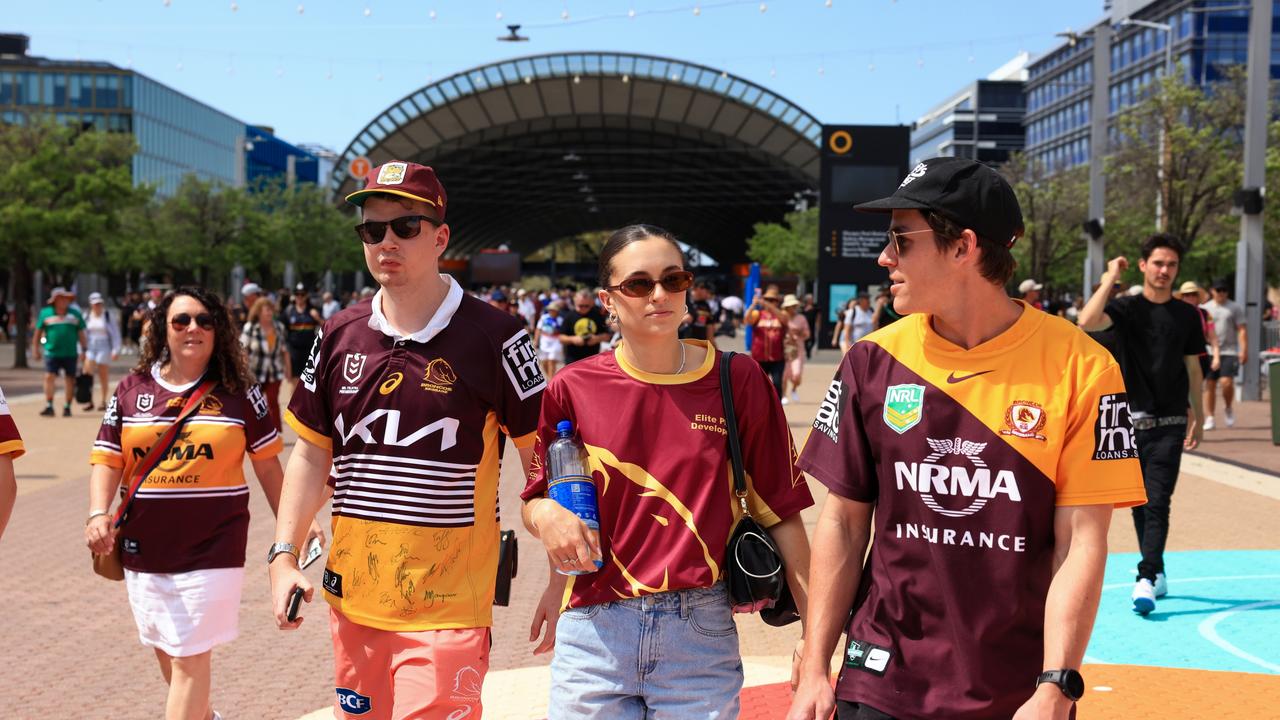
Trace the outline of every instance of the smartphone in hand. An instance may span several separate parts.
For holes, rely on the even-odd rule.
[[[287,622],[293,622],[297,620],[301,602],[303,598],[304,593],[303,589],[299,587],[294,589],[290,597],[286,616]]]

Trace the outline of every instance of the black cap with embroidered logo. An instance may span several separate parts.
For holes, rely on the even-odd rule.
[[[884,213],[902,209],[932,210],[965,228],[971,229],[983,238],[1011,246],[1024,232],[1023,218],[1017,198],[1008,182],[995,169],[966,158],[938,157],[923,161],[916,165],[890,197],[859,204],[854,207],[861,212]]]

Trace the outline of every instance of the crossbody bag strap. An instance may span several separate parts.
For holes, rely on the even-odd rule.
[[[746,500],[747,492],[741,447],[732,392],[731,371],[731,362],[736,353],[732,352],[724,352],[721,357],[720,372],[720,386],[732,466],[734,495],[738,500],[744,515],[750,515]]]
[[[142,484],[176,442],[182,426],[201,404],[204,398],[218,384],[213,379],[202,383],[188,396],[182,409],[175,420],[145,455],[136,467],[134,478],[128,491],[116,511],[112,526],[117,529],[123,525],[134,500]]]

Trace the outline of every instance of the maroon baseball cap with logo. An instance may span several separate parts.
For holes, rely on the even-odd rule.
[[[365,187],[347,196],[346,201],[361,207],[369,196],[376,194],[389,194],[423,202],[433,207],[441,221],[445,220],[446,200],[445,190],[431,167],[404,161],[390,161],[371,170],[366,179]]]

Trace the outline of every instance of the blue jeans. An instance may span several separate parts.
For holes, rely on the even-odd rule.
[[[710,587],[663,593],[565,610],[558,621],[554,660],[551,666],[552,679],[549,720],[704,720],[732,720],[738,717],[743,674],[736,626],[723,582]]]

